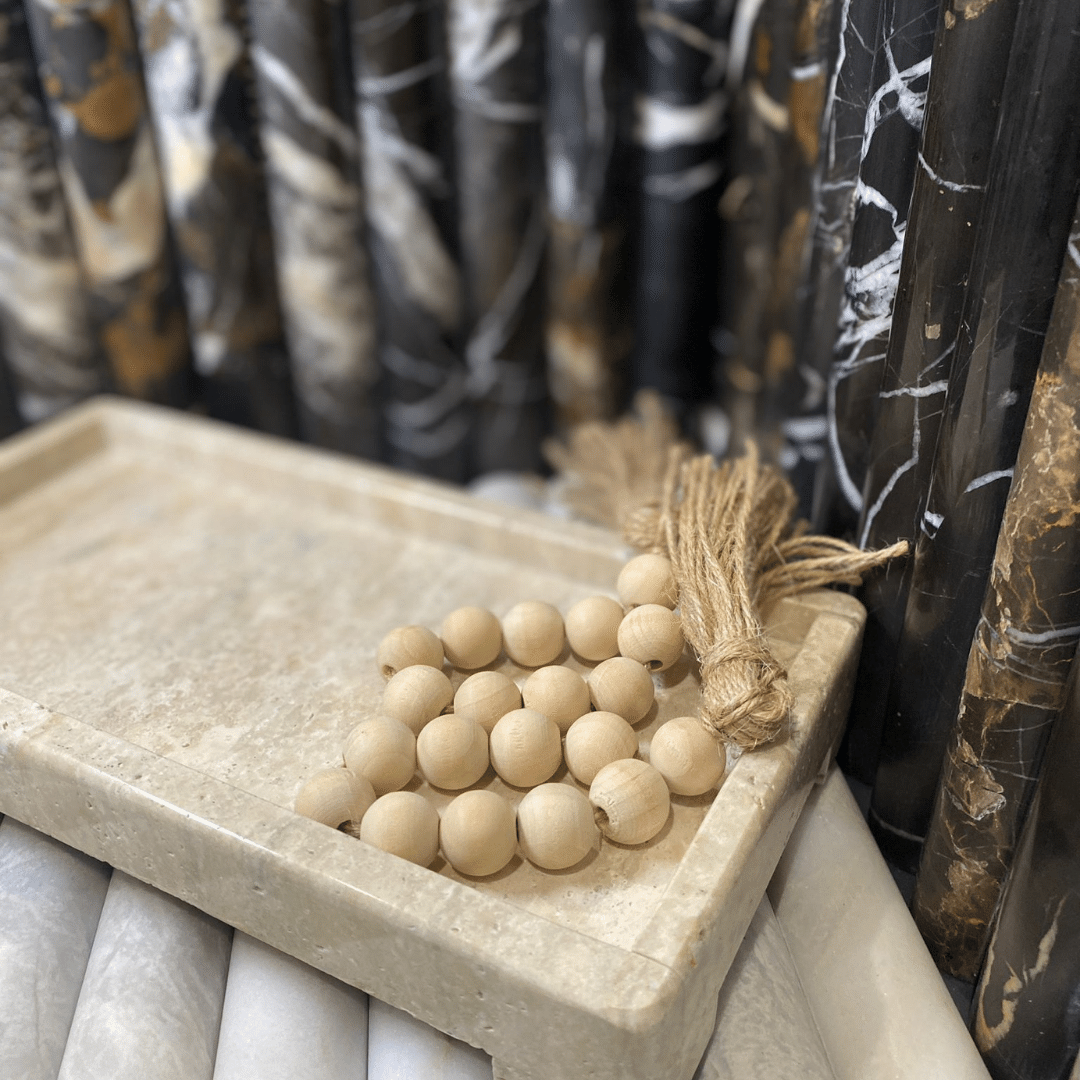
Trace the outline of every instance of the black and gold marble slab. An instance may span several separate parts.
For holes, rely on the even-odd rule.
[[[914,870],[931,815],[938,781],[959,704],[969,649],[978,622],[997,537],[1080,187],[1080,126],[1076,125],[1074,103],[1080,99],[1080,67],[1073,42],[1080,36],[1080,5],[1022,0],[1016,23],[982,221],[976,243],[930,488],[920,526],[897,661],[890,689],[870,813],[879,842],[895,861]]]
[[[0,0],[0,325],[3,329],[3,346],[20,415],[28,422],[38,421],[83,398],[108,388],[108,372],[91,327],[86,295],[54,153],[49,121],[36,71],[23,6],[18,0]]]
[[[175,237],[196,369],[201,377],[203,397],[210,415],[285,435],[295,434],[295,418],[273,266],[273,253],[260,148],[255,134],[243,11],[237,0],[132,0],[144,69],[148,101],[160,156],[168,217]]]
[[[91,315],[119,391],[159,403],[183,405],[191,399],[193,386],[186,318],[174,267],[159,169],[148,115],[128,0],[26,0],[25,6],[43,88],[55,130],[59,169],[88,291]]]

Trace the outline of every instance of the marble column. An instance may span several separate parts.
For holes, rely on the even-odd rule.
[[[633,388],[652,387],[674,401],[689,406],[710,398],[713,390],[713,355],[708,334],[716,316],[719,223],[717,208],[723,174],[721,139],[728,122],[727,44],[734,6],[733,0],[647,0],[638,9],[640,72],[635,103],[634,137],[641,156],[641,184],[634,305],[634,348],[631,361]],[[777,68],[786,65],[785,52],[774,57]]]
[[[547,92],[545,125],[549,212],[548,313],[546,330],[548,377],[558,425],[565,428],[579,422],[611,419],[621,410],[627,391],[626,361],[630,345],[630,324],[625,285],[630,261],[628,244],[630,173],[622,101],[628,78],[629,21],[620,6],[600,0],[550,0],[546,15]],[[639,11],[639,21],[657,17],[650,7]]]
[[[379,351],[386,460],[395,465],[460,483],[466,476],[470,412],[465,366],[460,354],[464,306],[457,253],[452,154],[443,18],[440,6],[403,3],[399,0],[351,0],[349,7],[359,129],[361,133],[365,202],[373,276],[378,297],[382,334]]]
[[[378,372],[376,314],[363,235],[363,209],[359,178],[359,141],[355,132],[346,13],[335,0],[261,0],[248,5],[261,140],[264,149],[277,278],[301,435],[310,442],[370,458],[379,456],[379,418],[374,393]]]
[[[922,137],[898,287],[869,452],[856,540],[868,550],[906,539],[914,542],[929,483],[949,374],[960,328],[959,320],[984,198],[1018,0],[999,0],[972,17],[973,8],[961,0],[946,0],[938,23]],[[894,563],[868,579],[859,595],[868,612],[848,731],[839,758],[848,772],[872,784],[881,734],[881,721],[903,620],[911,563]]]
[[[383,1002],[372,998],[369,1005],[367,1080],[411,1080],[421,1076],[427,1080],[492,1080],[492,1059],[484,1052],[451,1037]]]
[[[273,253],[260,148],[255,132],[243,14],[237,0],[133,0],[151,115],[161,159],[167,213],[176,238],[181,278],[186,298],[195,365],[203,381],[203,395],[210,415],[285,435],[295,435],[292,395],[273,268]]]
[[[912,911],[941,970],[972,982],[978,973],[991,923],[1035,783],[1052,723],[1062,706],[1070,664],[1080,639],[1080,527],[1075,519],[1080,502],[1080,215],[1076,216],[999,533],[991,573],[967,663],[964,687],[918,874]]]
[[[210,1080],[224,996],[231,930],[191,907],[116,871],[110,881],[57,1080]]]
[[[946,748],[957,714],[969,648],[979,617],[997,537],[1080,186],[1080,127],[1075,122],[1075,102],[1080,101],[1080,69],[1073,43],[1080,30],[1080,7],[1069,1],[1021,0],[1003,93],[1002,115],[989,169],[989,183],[964,306],[931,483],[917,541],[901,639],[887,707],[869,818],[890,859],[914,871],[929,821]]]
[[[0,0],[0,323],[3,333],[3,351],[9,366],[19,413],[28,422],[36,422],[108,386],[108,373],[90,325],[87,300],[35,65],[23,5],[19,0]]]
[[[548,431],[550,411],[545,370],[543,288],[547,228],[541,129],[543,30],[540,0],[449,0],[447,13],[460,237],[468,333],[465,349],[471,392],[476,401],[471,457],[474,474],[500,470],[536,471],[541,465],[540,443]]]
[[[292,1080],[305,1074],[324,1080],[366,1080],[368,1008],[366,995],[238,931],[233,938],[213,1074],[214,1080]]]
[[[0,986],[4,998],[0,1014],[0,1076],[21,1080],[56,1080],[110,878],[110,868],[47,837],[9,817],[0,822]]]
[[[901,265],[931,64],[939,0],[884,0],[861,145],[852,230],[832,366],[829,370],[826,403],[829,453],[819,475],[812,518],[817,528],[832,535],[852,535],[862,507],[862,489]]]
[[[1075,663],[1066,703],[1047,750],[1045,770],[1023,834],[1004,895],[976,994],[972,1033],[994,1080],[1060,1080],[1068,1075],[1080,1048],[1080,948],[1080,832],[1075,825],[1080,814],[1080,788],[1075,777],[1080,752],[1080,668]]]
[[[127,0],[26,0],[26,9],[43,87],[55,128],[59,170],[88,290],[91,314],[117,388],[126,394],[167,404],[186,405],[194,392],[186,319],[174,266],[160,176]]]

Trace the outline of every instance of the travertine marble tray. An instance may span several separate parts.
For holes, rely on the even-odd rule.
[[[769,636],[798,698],[789,737],[774,747],[738,759],[715,799],[678,799],[668,828],[641,850],[606,844],[580,870],[546,874],[519,860],[482,882],[457,877],[444,863],[422,870],[290,812],[293,794],[310,772],[336,762],[347,731],[378,708],[382,684],[373,661],[378,640],[392,626],[414,621],[436,628],[446,611],[477,602],[501,614],[520,599],[543,598],[561,608],[612,584],[626,553],[609,532],[481,502],[449,489],[179,414],[101,399],[0,446],[0,809],[493,1054],[496,1074],[517,1080],[689,1078],[714,1027],[717,992],[815,778],[828,760],[846,712],[864,613],[851,597],[826,591],[782,603],[769,617]],[[659,721],[696,709],[697,673],[685,662],[658,678],[658,705],[639,728],[644,744]]]

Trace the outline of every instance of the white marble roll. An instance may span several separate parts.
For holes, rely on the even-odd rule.
[[[834,1074],[813,1015],[802,988],[796,966],[767,896],[761,901],[719,995],[716,1029],[695,1075],[695,1080],[774,1080],[796,1076],[803,1080],[834,1080]]]
[[[231,929],[179,901],[114,870],[102,911],[59,1073],[59,1080],[210,1080],[225,988]]]
[[[238,931],[234,936],[213,1080],[293,1080],[301,1076],[327,1080],[363,1080],[367,1074],[367,997],[361,992]]]
[[[8,817],[0,825],[0,1076],[30,1080],[56,1080],[110,878],[110,868]]]
[[[402,1011],[373,998],[370,1002],[368,1037],[368,1080],[487,1080],[492,1080],[492,1059],[484,1052],[442,1033]]]

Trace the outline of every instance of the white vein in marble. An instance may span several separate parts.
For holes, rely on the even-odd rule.
[[[370,1001],[368,1031],[368,1080],[488,1080],[493,1080],[492,1060],[486,1053],[440,1032],[404,1012],[374,998]]]
[[[12,1080],[54,1080],[59,1069],[111,873],[110,868],[8,817],[0,823],[0,1054],[0,1077]]]
[[[367,1075],[368,1006],[365,994],[238,931],[234,935],[213,1077],[217,1080],[292,1080],[303,1075],[323,1080],[364,1080]]]
[[[210,1080],[225,988],[231,930],[196,909],[114,870],[102,911],[57,1080]]]

